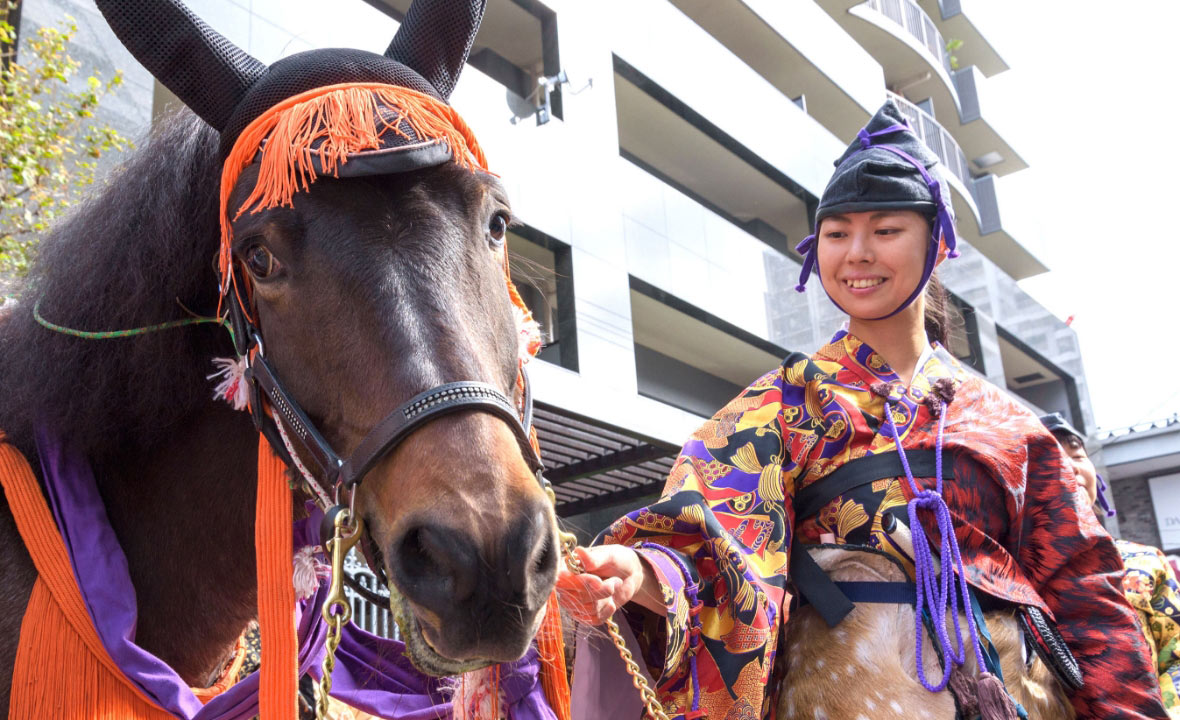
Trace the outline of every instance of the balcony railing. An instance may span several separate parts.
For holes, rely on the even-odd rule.
[[[399,631],[392,617],[388,601],[383,605],[377,605],[345,585],[345,593],[353,607],[352,619],[359,627],[372,634],[391,639],[399,639]],[[382,587],[376,576],[354,551],[345,557],[344,571],[355,579],[364,588],[378,595],[388,598],[388,590]]]
[[[914,0],[866,0],[866,4],[902,27],[930,52],[932,56],[941,62],[948,75],[953,72],[945,42],[932,20]]]
[[[888,92],[889,96],[897,105],[923,143],[933,151],[950,172],[956,176],[969,191],[972,187],[970,172],[966,157],[953,137],[930,114],[896,93]]]

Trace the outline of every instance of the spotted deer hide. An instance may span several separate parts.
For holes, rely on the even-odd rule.
[[[907,604],[860,603],[836,628],[830,628],[810,605],[792,611],[782,649],[785,671],[777,692],[778,720],[874,720],[878,718],[905,718],[909,720],[953,720],[956,716],[956,702],[949,690],[932,694],[919,683],[915,670],[915,640],[914,607]],[[1039,657],[1026,658],[1021,630],[1012,610],[987,613],[986,619],[1000,658],[1008,692],[1029,711],[1030,720],[1068,720],[1076,716],[1057,681]],[[817,562],[835,581],[906,581],[905,573],[891,559],[872,551],[834,548],[816,548],[809,551]],[[925,630],[923,634],[923,662],[927,679],[941,679],[938,656]],[[976,677],[974,654],[968,650],[967,676]],[[960,615],[960,625],[966,630],[966,619]]]

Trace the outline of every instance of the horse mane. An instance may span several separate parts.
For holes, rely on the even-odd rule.
[[[218,243],[218,196],[221,165],[216,131],[185,109],[156,127],[145,145],[109,176],[103,187],[49,232],[42,242],[29,276],[21,284],[16,309],[0,316],[0,371],[5,391],[0,397],[0,425],[22,449],[30,449],[33,424],[42,423],[97,462],[149,446],[178,431],[181,420],[211,398],[211,356],[233,354],[226,331],[214,325],[187,326],[130,338],[89,340],[49,331],[35,322],[32,311],[39,300],[41,316],[53,323],[82,330],[114,330],[134,328],[187,317],[185,307],[201,315],[212,316],[217,309],[216,277],[213,265]]]

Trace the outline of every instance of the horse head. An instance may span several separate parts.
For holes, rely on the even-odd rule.
[[[474,379],[516,397],[519,337],[503,276],[505,230],[511,213],[503,188],[496,178],[447,165],[412,172],[361,178],[324,179],[294,198],[293,205],[240,216],[233,224],[233,253],[250,277],[266,357],[289,391],[331,446],[347,458],[377,425],[414,395],[453,381]],[[428,422],[379,459],[358,485],[356,505],[370,536],[362,544],[371,563],[384,566],[411,621],[407,641],[422,669],[448,675],[473,661],[509,661],[523,655],[552,586],[556,570],[555,523],[551,507],[508,422],[485,412],[458,412]],[[234,198],[251,188],[254,172],[244,174]]]
[[[557,572],[556,521],[516,410],[523,407],[519,313],[506,277],[505,234],[512,216],[505,190],[487,167],[470,131],[446,103],[483,15],[482,0],[416,1],[385,56],[351,50],[314,50],[266,66],[235,48],[177,2],[101,0],[99,6],[120,38],[144,65],[220,134],[223,159],[221,285],[223,303],[236,317],[238,351],[251,368],[255,391],[251,404],[256,422],[282,456],[321,485],[321,498],[348,497],[365,524],[362,546],[375,571],[386,575],[414,664],[430,674],[447,675],[523,656],[539,624]],[[439,397],[423,402],[426,421],[405,425],[408,401],[456,381],[491,397],[480,404],[447,406],[447,414],[430,414]]]

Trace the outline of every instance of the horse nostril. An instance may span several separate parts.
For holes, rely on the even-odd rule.
[[[471,539],[461,532],[439,525],[419,525],[410,528],[395,542],[392,551],[393,571],[401,589],[409,598],[420,605],[429,606],[465,599],[474,592],[479,565],[475,547]]]
[[[504,578],[508,582],[496,588],[502,593],[504,602],[518,603],[531,609],[545,602],[556,576],[557,568],[557,548],[547,505],[528,513],[522,513],[506,534],[503,561],[507,572]]]
[[[556,563],[556,544],[553,539],[552,535],[547,533],[544,537],[543,543],[534,561],[534,573],[539,574],[543,574],[553,569]]]

